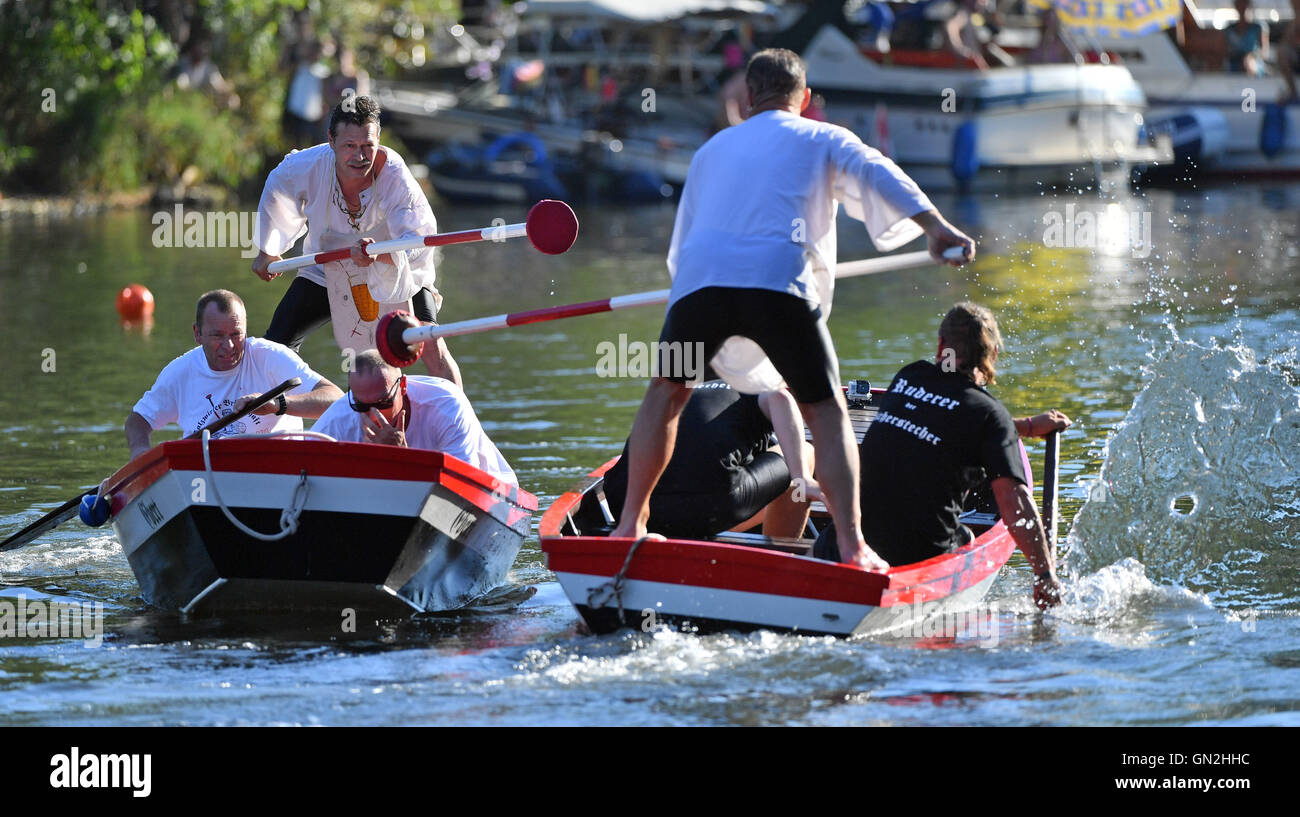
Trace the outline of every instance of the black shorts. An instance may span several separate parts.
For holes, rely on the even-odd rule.
[[[730,529],[750,518],[784,493],[790,486],[790,473],[782,455],[772,450],[757,455],[749,464],[732,472],[730,490],[720,491],[662,490],[657,486],[651,497],[648,530],[671,538],[702,539]],[[616,517],[620,514],[626,493],[627,470],[616,465],[606,476],[604,487],[609,507]]]
[[[296,276],[276,309],[270,324],[262,337],[267,340],[276,341],[297,352],[308,334],[330,321],[330,305],[326,287],[301,276]],[[412,297],[413,315],[423,323],[436,323],[436,302],[432,292],[427,288],[422,288]]]
[[[674,369],[670,355],[680,356],[687,343],[702,343],[702,360],[707,364],[728,337],[738,335],[751,339],[760,346],[785,380],[796,400],[801,403],[815,403],[832,397],[840,389],[838,367],[831,338],[818,309],[799,297],[777,291],[751,288],[707,287],[691,293],[677,301],[668,312],[659,341],[660,375],[677,383],[692,380],[691,373]]]

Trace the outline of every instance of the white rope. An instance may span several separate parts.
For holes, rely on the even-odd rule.
[[[277,534],[265,534],[252,530],[237,519],[226,505],[219,492],[211,465],[209,445],[211,436],[208,430],[204,429],[201,440],[205,469],[214,498],[225,516],[235,527],[247,535],[262,541],[272,542],[280,540],[296,533],[300,515],[306,504],[309,490],[305,468],[301,471],[299,483],[295,488],[290,505],[281,512],[280,523],[281,531]],[[294,431],[290,432],[273,432],[262,435],[245,435],[264,437],[291,436],[315,436],[334,441],[328,435],[307,431]]]
[[[620,624],[624,623],[624,609],[622,593],[625,585],[627,572],[633,557],[642,543],[652,537],[644,536],[635,541],[628,550],[623,564],[621,568],[611,581],[604,583],[589,591],[587,600],[589,609],[595,610],[603,608],[612,600],[617,601],[619,620]]]

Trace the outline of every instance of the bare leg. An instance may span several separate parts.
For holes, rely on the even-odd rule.
[[[784,537],[791,538],[800,537],[806,527],[811,507],[811,499],[807,494],[803,485],[795,481],[781,496],[774,500],[758,515],[762,522],[764,535],[771,537]],[[813,449],[808,443],[803,442],[805,460],[811,464],[807,472],[812,473]]]
[[[436,338],[436,348],[430,349],[427,344],[422,357],[429,375],[443,378],[452,382],[463,389],[460,370],[452,356],[443,338]]]
[[[859,463],[852,429],[842,395],[837,390],[832,397],[816,403],[800,403],[800,410],[812,432],[818,465],[818,480],[835,524],[838,546],[842,562],[874,569],[886,564],[866,545],[861,529],[861,514],[859,502]]]
[[[626,495],[619,521],[611,536],[639,538],[646,535],[649,512],[649,500],[653,490],[671,458],[677,431],[678,419],[690,396],[690,390],[686,385],[657,377],[651,381],[644,399],[637,413],[628,443],[628,482]]]

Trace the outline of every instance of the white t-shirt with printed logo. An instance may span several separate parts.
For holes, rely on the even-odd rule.
[[[232,412],[234,404],[241,396],[262,394],[290,378],[299,377],[303,383],[286,394],[304,394],[310,392],[322,378],[307,365],[296,353],[279,343],[251,337],[246,339],[243,357],[235,369],[219,372],[210,369],[202,347],[197,347],[175,359],[162,370],[155,383],[135,405],[133,410],[145,419],[155,431],[171,423],[179,424],[185,437],[197,432],[207,425]],[[220,437],[303,429],[302,418],[288,415],[258,415],[250,414],[214,435]]]

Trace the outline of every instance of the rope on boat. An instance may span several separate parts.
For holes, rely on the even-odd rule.
[[[587,600],[588,608],[594,610],[604,608],[612,598],[617,600],[620,624],[624,619],[624,611],[622,593],[625,583],[626,575],[633,557],[640,545],[651,537],[643,536],[635,541],[629,549],[622,567],[610,582],[605,583],[589,591]]]
[[[301,470],[299,483],[295,488],[290,505],[282,511],[280,519],[280,532],[276,534],[264,534],[251,529],[238,520],[226,505],[219,492],[211,465],[209,445],[210,441],[210,432],[205,429],[201,439],[205,470],[213,496],[224,515],[235,527],[247,535],[262,541],[271,542],[280,540],[297,533],[300,515],[306,504],[309,491],[306,469]],[[292,432],[274,432],[270,434],[257,436],[318,436],[334,440],[326,435],[307,431],[296,431]]]

